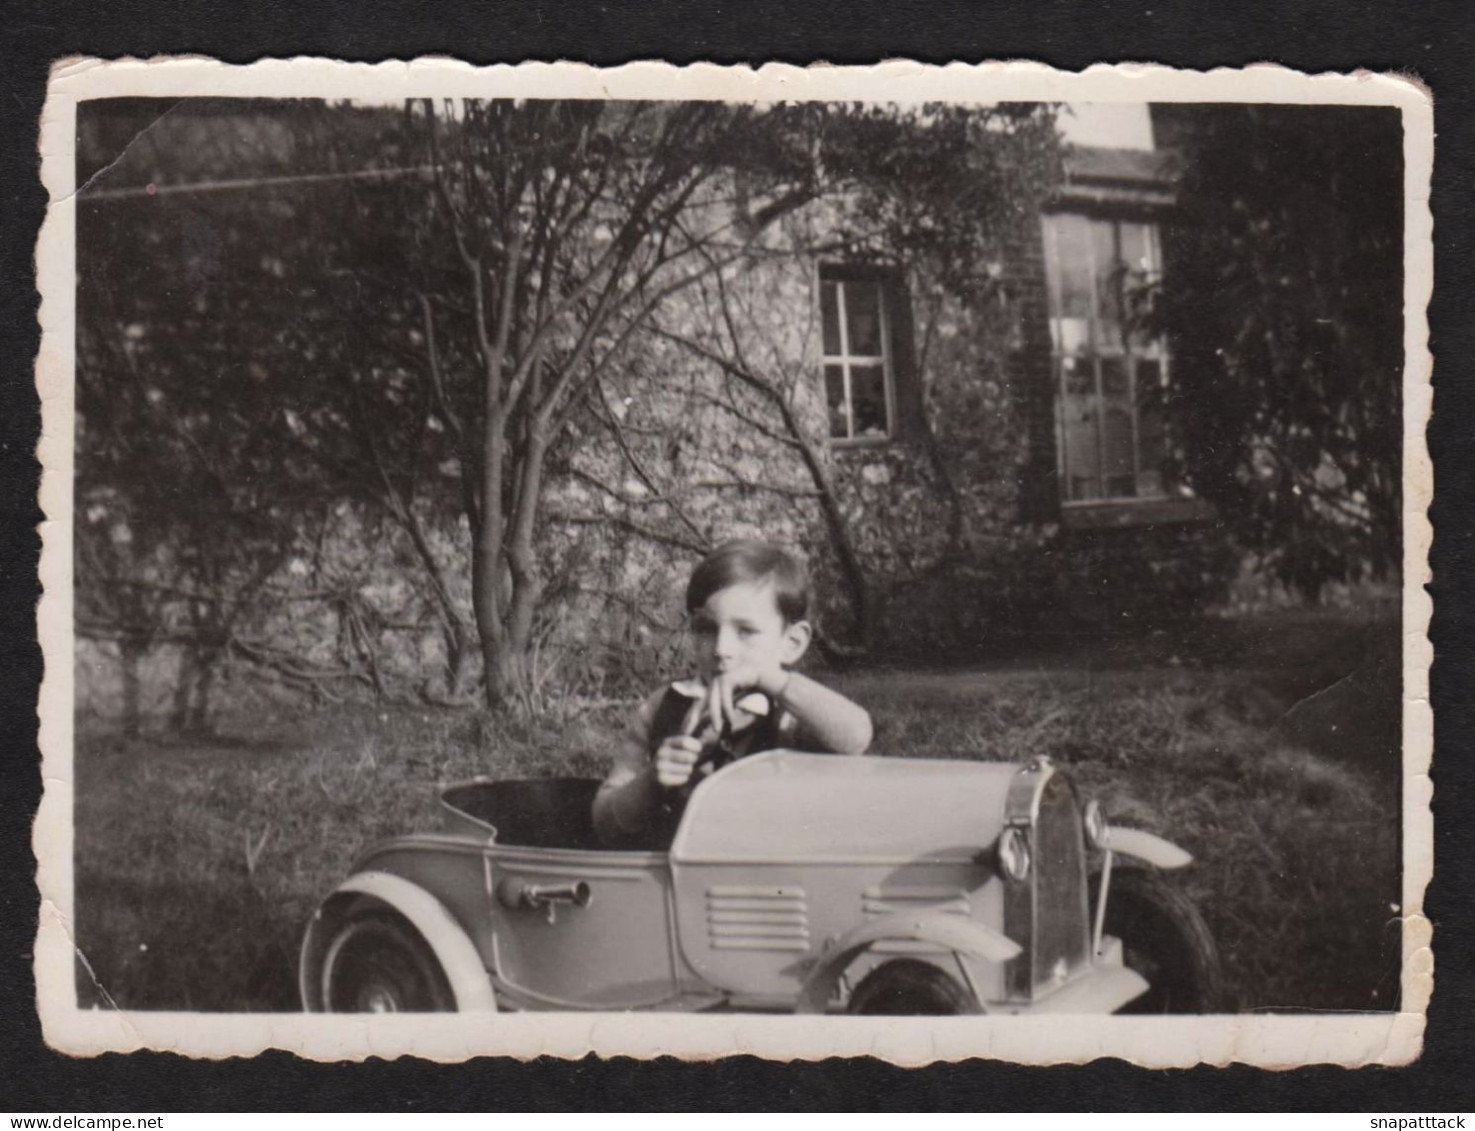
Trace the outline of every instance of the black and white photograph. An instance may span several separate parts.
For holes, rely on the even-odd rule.
[[[49,1041],[69,1053],[149,1047],[220,1057],[279,1047],[310,1055],[874,1055],[904,1063],[977,1054],[1040,1063],[1116,1055],[1142,1063],[1405,1063],[1418,1053],[1433,966],[1421,904],[1429,870],[1426,596],[1430,106],[1415,83],[1390,77],[1030,66],[823,68],[356,67],[305,61],[238,67],[183,61],[77,65],[55,72],[42,155],[54,203],[41,248],[44,558],[39,991]]]

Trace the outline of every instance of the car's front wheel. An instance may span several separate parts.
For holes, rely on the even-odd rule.
[[[942,1015],[977,1014],[982,1010],[974,994],[938,966],[917,959],[893,959],[876,967],[861,980],[850,995],[846,1012],[864,1015]]]
[[[1153,873],[1128,869],[1114,870],[1108,890],[1104,931],[1122,941],[1125,965],[1147,979],[1149,990],[1122,1009],[1123,1013],[1194,1014],[1222,1012],[1226,1007],[1221,966],[1216,944],[1195,903]],[[1099,891],[1099,876],[1093,880],[1092,907]]]
[[[454,994],[438,960],[418,932],[398,915],[378,909],[353,914],[342,923],[326,949],[322,973],[325,1010],[332,1012],[448,1012],[456,1010]]]

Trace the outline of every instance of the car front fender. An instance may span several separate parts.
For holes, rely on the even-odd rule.
[[[1113,852],[1143,860],[1159,868],[1171,870],[1183,867],[1193,862],[1193,856],[1185,850],[1165,839],[1142,830],[1109,826],[1104,845]]]
[[[806,979],[794,1011],[801,1014],[823,1014],[844,971],[856,957],[875,943],[884,940],[902,940],[928,942],[996,963],[1008,961],[1021,953],[1021,947],[1006,936],[979,923],[949,913],[889,914],[854,928],[823,952]]]
[[[299,965],[299,986],[305,1010],[320,1011],[323,1007],[323,989],[320,984],[322,955],[334,931],[356,899],[366,899],[381,903],[400,915],[420,934],[430,948],[450,984],[458,1012],[497,1012],[497,1005],[490,978],[474,944],[446,907],[428,891],[403,877],[380,871],[363,871],[350,876],[320,906],[304,937]]]

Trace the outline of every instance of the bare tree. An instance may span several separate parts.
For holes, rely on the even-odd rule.
[[[804,164],[772,162],[759,198],[734,196],[732,169],[759,112],[720,104],[612,104],[592,102],[494,102],[426,109],[437,205],[427,234],[452,242],[461,277],[441,275],[418,294],[425,313],[425,370],[442,417],[456,439],[472,542],[473,607],[484,659],[487,703],[498,706],[527,693],[527,663],[543,582],[536,537],[548,456],[580,404],[664,301],[741,255],[775,218],[809,199],[813,191]]]

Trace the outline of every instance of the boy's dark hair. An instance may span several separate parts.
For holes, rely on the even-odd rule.
[[[772,583],[777,606],[787,624],[805,619],[809,602],[808,579],[803,565],[792,555],[778,546],[756,539],[735,539],[722,544],[709,554],[693,571],[686,592],[686,607],[689,614],[701,609],[713,594],[732,585],[751,582]]]

